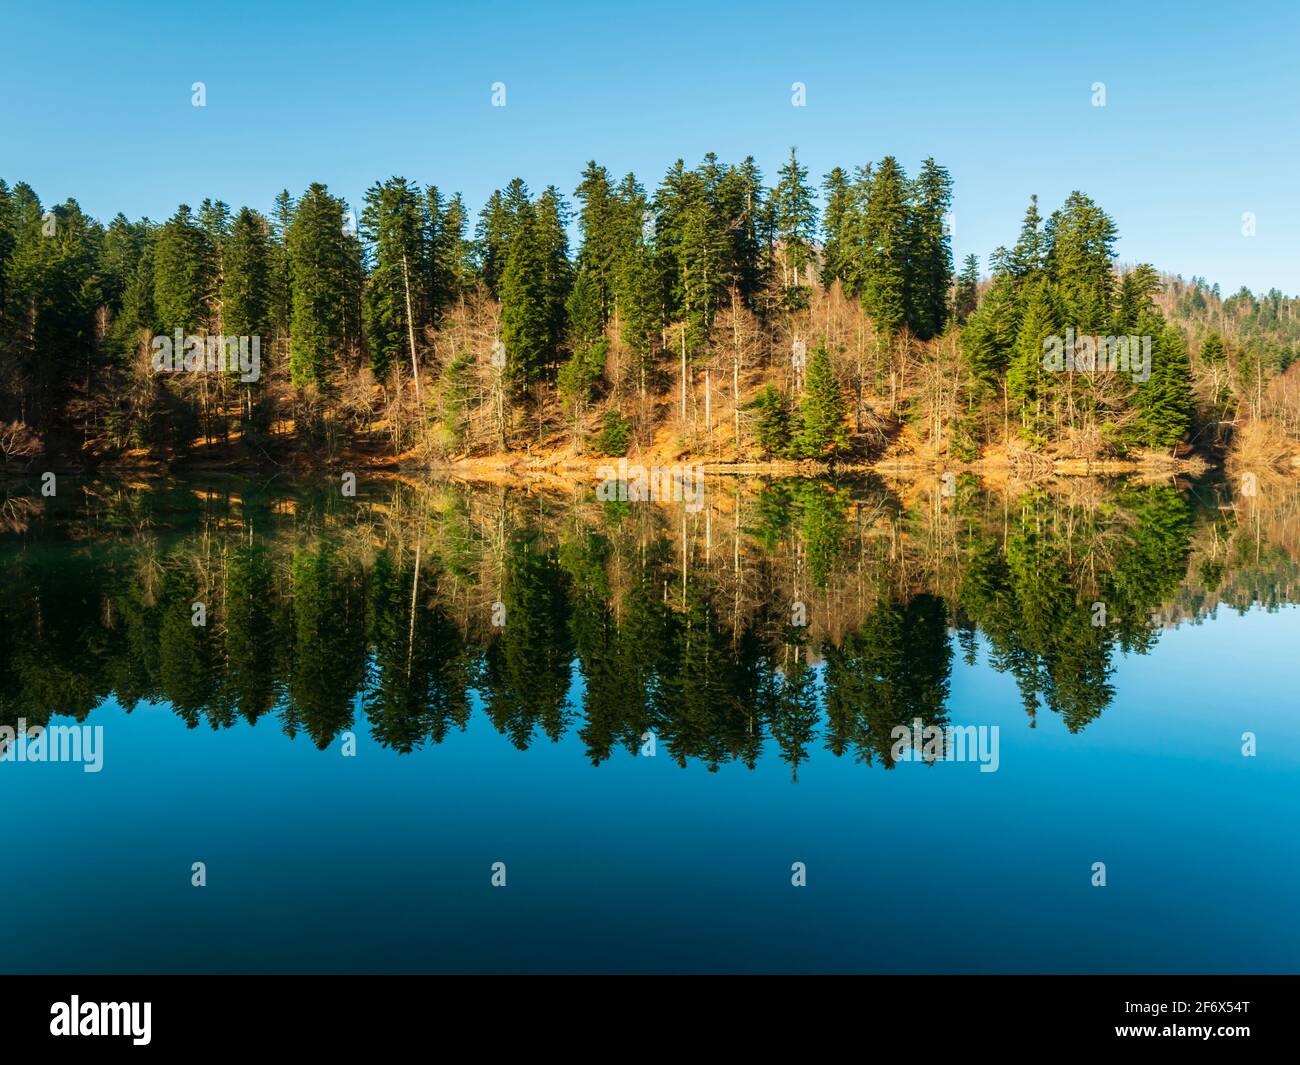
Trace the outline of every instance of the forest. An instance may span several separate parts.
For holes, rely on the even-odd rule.
[[[474,218],[460,196],[398,176],[372,185],[357,213],[323,184],[277,195],[268,213],[208,199],[163,221],[89,218],[74,200],[46,206],[29,185],[0,183],[0,462],[10,468],[84,468],[102,465],[318,466],[338,463],[425,468],[465,461],[589,462],[602,456],[690,458],[706,462],[870,465],[883,459],[925,467],[1001,462],[1030,468],[1062,458],[1123,462],[1234,461],[1283,468],[1300,454],[1300,330],[1295,297],[1243,290],[1226,297],[1205,279],[1165,276],[1150,264],[1117,262],[1115,224],[1102,207],[1077,190],[1046,216],[1031,196],[1018,235],[986,257],[952,261],[952,176],[931,158],[909,175],[894,157],[812,179],[793,148],[769,185],[754,160],[675,162],[653,189],[589,161],[569,197],[552,185],[535,195],[519,177],[492,194]],[[157,350],[172,339],[197,338],[195,351],[242,350],[245,364],[193,362],[160,368]]]

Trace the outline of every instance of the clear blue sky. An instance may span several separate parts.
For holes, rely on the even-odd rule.
[[[0,177],[31,182],[46,203],[72,196],[94,215],[162,216],[208,196],[267,210],[276,191],[322,180],[356,207],[366,186],[393,173],[462,193],[474,214],[492,189],[519,175],[536,191],[553,182],[570,195],[584,161],[594,157],[618,175],[632,169],[650,189],[677,156],[693,164],[710,149],[727,161],[753,154],[770,179],[792,144],[817,178],[834,165],[850,167],[893,153],[910,172],[930,153],[955,177],[956,253],[981,256],[1013,239],[1030,192],[1048,212],[1076,187],[1093,196],[1119,224],[1120,258],[1223,284],[1300,293],[1300,4],[1270,0],[1239,8],[1201,3],[1029,4],[952,2],[707,4],[702,2],[417,4],[411,3],[34,4],[0,0]],[[490,107],[490,86],[506,83],[507,107]],[[807,107],[789,104],[794,81],[807,83]],[[207,107],[190,106],[194,81],[206,82]],[[1107,107],[1092,107],[1092,85],[1106,85]],[[1257,236],[1243,237],[1241,215],[1257,217]]]

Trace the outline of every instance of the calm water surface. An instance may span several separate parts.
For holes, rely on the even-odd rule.
[[[52,500],[34,483],[6,483],[0,525],[0,725],[99,725],[99,772],[68,762],[0,761],[5,840],[0,852],[0,970],[21,972],[816,971],[923,972],[1295,971],[1299,967],[1300,613],[1300,489],[1280,483],[1241,499],[1220,483],[1080,482],[996,492],[977,483],[751,482],[708,480],[706,506],[597,502],[592,492],[373,481],[345,499],[334,482],[218,480],[130,483],[62,478]],[[995,748],[965,760],[928,760],[897,742],[917,727],[972,726]],[[206,887],[192,886],[194,862],[206,866]]]

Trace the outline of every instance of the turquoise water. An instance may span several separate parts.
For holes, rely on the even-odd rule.
[[[1300,735],[1296,683],[1296,493],[1288,488],[1245,502],[1212,485],[1080,485],[1015,494],[864,483],[745,484],[715,480],[704,512],[494,489],[376,484],[345,500],[323,486],[78,484],[43,502],[11,485],[10,525],[0,542],[1,722],[102,725],[102,765],[0,761],[6,844],[0,850],[0,969],[13,972],[822,971],[913,972],[1276,972],[1296,970]],[[997,730],[996,772],[971,761],[896,760],[890,730],[916,720]],[[792,602],[803,603],[807,625],[790,625]],[[206,605],[206,625],[191,625],[193,601]],[[206,886],[192,886],[194,862],[205,863]]]

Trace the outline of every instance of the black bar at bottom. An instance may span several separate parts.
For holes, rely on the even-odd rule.
[[[282,1049],[301,1051],[400,1050],[411,1045],[480,1047],[487,1056],[512,1046],[603,1054],[632,1045],[737,1049],[750,1044],[769,1052],[784,1046],[805,1051],[846,1040],[879,1047],[879,1040],[970,1049],[1034,1049],[1163,1044],[1180,1049],[1199,1044],[1221,1051],[1259,1050],[1289,1045],[1300,978],[1289,976],[1066,976],[674,977],[96,976],[0,976],[1,1043],[6,1058],[16,1050],[100,1052],[112,1043],[135,1053]]]

